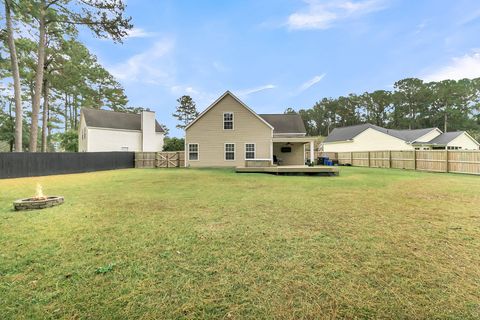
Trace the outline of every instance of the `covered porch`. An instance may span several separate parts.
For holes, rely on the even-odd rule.
[[[272,143],[272,150],[273,164],[280,166],[294,166],[305,165],[308,159],[311,162],[315,162],[314,155],[314,148],[315,150],[314,142],[314,138],[310,137],[274,137]],[[310,149],[309,156],[310,157],[306,157],[306,151],[307,146]]]
[[[246,161],[244,166],[236,167],[236,172],[243,173],[268,173],[280,175],[338,175],[339,171],[338,167],[328,166],[307,166],[306,161],[315,162],[314,155],[314,138],[310,137],[274,137],[272,143],[272,159],[251,159]],[[307,146],[309,149],[308,156],[306,152]]]

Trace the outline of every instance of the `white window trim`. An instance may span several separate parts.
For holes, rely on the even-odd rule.
[[[235,161],[236,157],[236,145],[237,144],[229,142],[231,143],[224,143],[224,161]],[[233,144],[234,148],[234,149],[233,153],[234,157],[233,159],[226,159],[226,155],[227,151],[226,150],[226,145],[228,144]]]
[[[244,149],[245,153],[244,154],[245,160],[252,160],[256,159],[256,143],[245,143]],[[247,150],[246,145],[248,144],[252,144],[254,147],[254,152],[253,150],[254,156],[255,157],[248,159],[247,156]],[[251,152],[250,150],[249,152]]]
[[[199,161],[200,157],[200,152],[199,143],[188,143],[188,147],[187,151],[188,161]],[[190,157],[190,145],[197,145],[197,159],[195,160],[191,160]]]
[[[233,131],[235,127],[234,123],[235,117],[234,112],[223,112],[222,127],[224,131]],[[225,129],[225,114],[232,114],[232,129]]]

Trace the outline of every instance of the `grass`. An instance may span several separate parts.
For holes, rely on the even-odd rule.
[[[480,312],[480,177],[448,174],[438,174],[382,169],[342,168],[340,177],[288,177],[252,174],[236,174],[229,170],[137,169],[47,177],[0,180],[0,319],[80,318],[101,319],[196,319],[200,318],[251,319],[384,318],[407,319],[479,319]],[[61,206],[40,211],[12,212],[12,200],[33,195],[37,181],[42,183],[46,194],[65,196],[66,202]]]

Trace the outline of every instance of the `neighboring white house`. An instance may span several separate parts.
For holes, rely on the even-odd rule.
[[[411,130],[397,130],[384,128],[370,124],[362,124],[358,125],[339,128],[334,129],[321,145],[322,150],[326,152],[344,152],[367,151],[398,150],[426,150],[443,149],[456,150],[460,149],[465,150],[479,150],[479,143],[466,132],[462,131],[442,133],[438,128],[431,128]]]
[[[95,109],[81,108],[79,132],[79,152],[123,151],[138,151],[149,152],[162,151],[164,142],[164,131],[155,118],[155,113],[151,111],[144,111],[139,114],[126,113]]]

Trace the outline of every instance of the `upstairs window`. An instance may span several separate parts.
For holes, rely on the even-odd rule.
[[[198,144],[194,143],[188,145],[188,159],[191,161],[195,161],[199,159],[199,149]]]
[[[253,143],[246,143],[245,146],[245,159],[255,159],[255,144]]]
[[[231,143],[226,143],[225,146],[225,160],[227,161],[231,161],[235,160],[235,144]]]
[[[234,114],[231,112],[227,112],[223,114],[223,126],[224,130],[233,130],[234,126]]]

